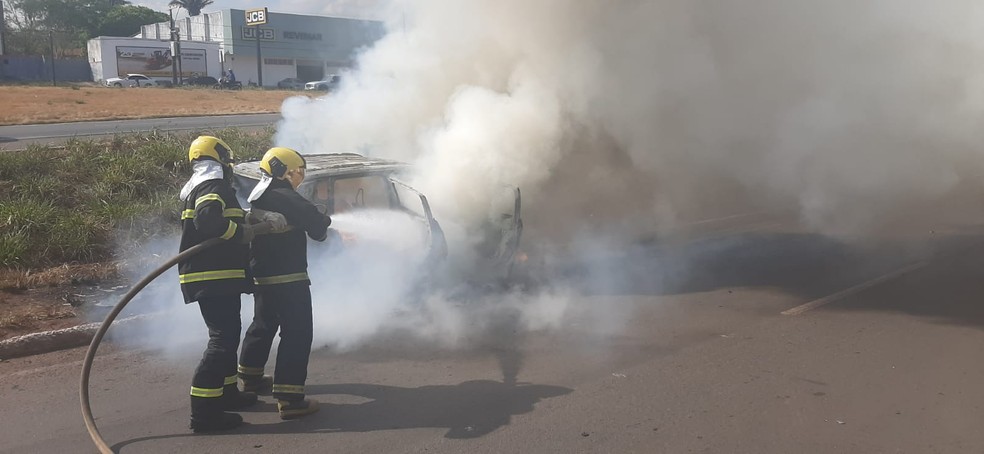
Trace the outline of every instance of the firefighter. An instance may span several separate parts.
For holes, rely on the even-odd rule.
[[[307,236],[316,241],[324,241],[327,237],[331,218],[295,191],[305,177],[305,160],[299,153],[289,148],[275,147],[267,151],[261,161],[262,178],[248,198],[252,207],[281,213],[293,229],[289,231],[256,238],[252,245],[250,263],[255,284],[254,303],[254,319],[244,338],[238,370],[244,389],[258,389],[262,386],[263,374],[274,337],[279,329],[281,340],[276,360],[271,392],[278,401],[278,410],[282,419],[300,418],[318,411],[318,401],[305,398],[304,388],[313,333],[310,282],[307,272]]]
[[[191,428],[195,433],[233,429],[242,423],[241,415],[226,412],[245,408],[257,402],[256,393],[240,392],[237,385],[236,357],[241,329],[240,310],[242,293],[250,293],[252,286],[248,274],[249,243],[254,235],[252,227],[245,222],[245,215],[238,202],[235,191],[231,185],[233,152],[225,142],[215,137],[201,136],[193,141],[189,149],[189,159],[193,167],[193,175],[181,191],[180,198],[184,203],[180,251],[185,250],[207,240],[218,237],[226,241],[206,251],[179,263],[179,280],[185,303],[197,302],[209,334],[207,347],[193,377],[191,391]]]

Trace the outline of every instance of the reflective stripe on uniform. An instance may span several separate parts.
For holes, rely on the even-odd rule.
[[[235,384],[237,383],[238,375],[234,375],[226,377],[225,377],[224,381],[224,385],[230,385]]]
[[[223,210],[223,217],[245,217],[245,211],[241,209],[235,208],[228,208]]]
[[[205,398],[215,398],[223,396],[223,388],[209,389],[211,388],[203,388],[191,387],[191,396]]]
[[[227,218],[232,217],[245,217],[245,211],[241,209],[235,208],[223,209],[223,216]],[[181,220],[194,219],[195,217],[195,210],[191,209],[187,209],[182,212]]]
[[[265,372],[263,367],[251,367],[240,365],[238,367],[238,373],[245,375],[261,375]]]
[[[274,384],[272,390],[273,393],[303,394],[304,394],[304,385],[294,385]]]
[[[179,283],[184,284],[206,281],[229,279],[245,279],[246,275],[245,270],[240,269],[238,270],[221,270],[190,273],[179,275]]]
[[[264,277],[255,277],[254,282],[258,285],[270,285],[302,281],[310,279],[305,271],[301,273],[296,273],[283,275]]]
[[[226,205],[224,201],[218,194],[214,193],[210,193],[202,196],[196,199],[195,206],[196,209],[203,203],[210,201],[218,201],[221,205],[224,211]]]
[[[221,239],[226,240],[231,239],[235,234],[237,230],[237,224],[233,221],[229,220],[229,225],[227,229],[224,234],[220,236]]]

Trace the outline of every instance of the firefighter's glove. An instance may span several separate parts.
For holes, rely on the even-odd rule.
[[[270,233],[282,233],[288,231],[290,227],[285,217],[280,213],[253,208],[249,213],[247,217],[247,222],[250,224],[256,224],[266,222],[271,225]]]
[[[325,225],[330,227],[331,223],[331,218],[328,213],[328,206],[320,204],[316,204],[315,206],[318,212],[323,216]]]
[[[244,244],[248,244],[252,242],[256,235],[256,232],[253,226],[247,223],[248,224],[242,224],[240,227],[242,234],[240,241]]]

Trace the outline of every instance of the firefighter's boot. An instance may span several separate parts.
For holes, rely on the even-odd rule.
[[[220,398],[222,409],[228,411],[233,411],[245,409],[257,403],[258,399],[256,393],[252,392],[241,392],[235,383],[230,385],[224,385],[223,394]]]
[[[193,432],[198,433],[224,431],[233,429],[242,425],[243,419],[239,414],[223,412],[221,398],[206,398],[191,396],[191,406],[192,412],[190,424],[190,428]]]
[[[278,400],[278,408],[281,419],[286,420],[299,418],[318,412],[319,408],[319,404],[317,401],[310,399],[300,399],[298,400]]]
[[[256,376],[240,374],[239,378],[242,383],[242,390],[245,392],[249,392],[264,396],[272,394],[273,381],[273,377],[268,375]]]

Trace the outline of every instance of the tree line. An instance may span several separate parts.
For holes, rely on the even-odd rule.
[[[56,56],[85,55],[88,40],[100,36],[132,36],[140,32],[140,26],[169,20],[168,14],[159,12],[146,7],[134,5],[125,0],[1,0],[3,4],[4,41],[7,54],[33,55],[48,54],[50,50],[49,36],[53,38]]]

